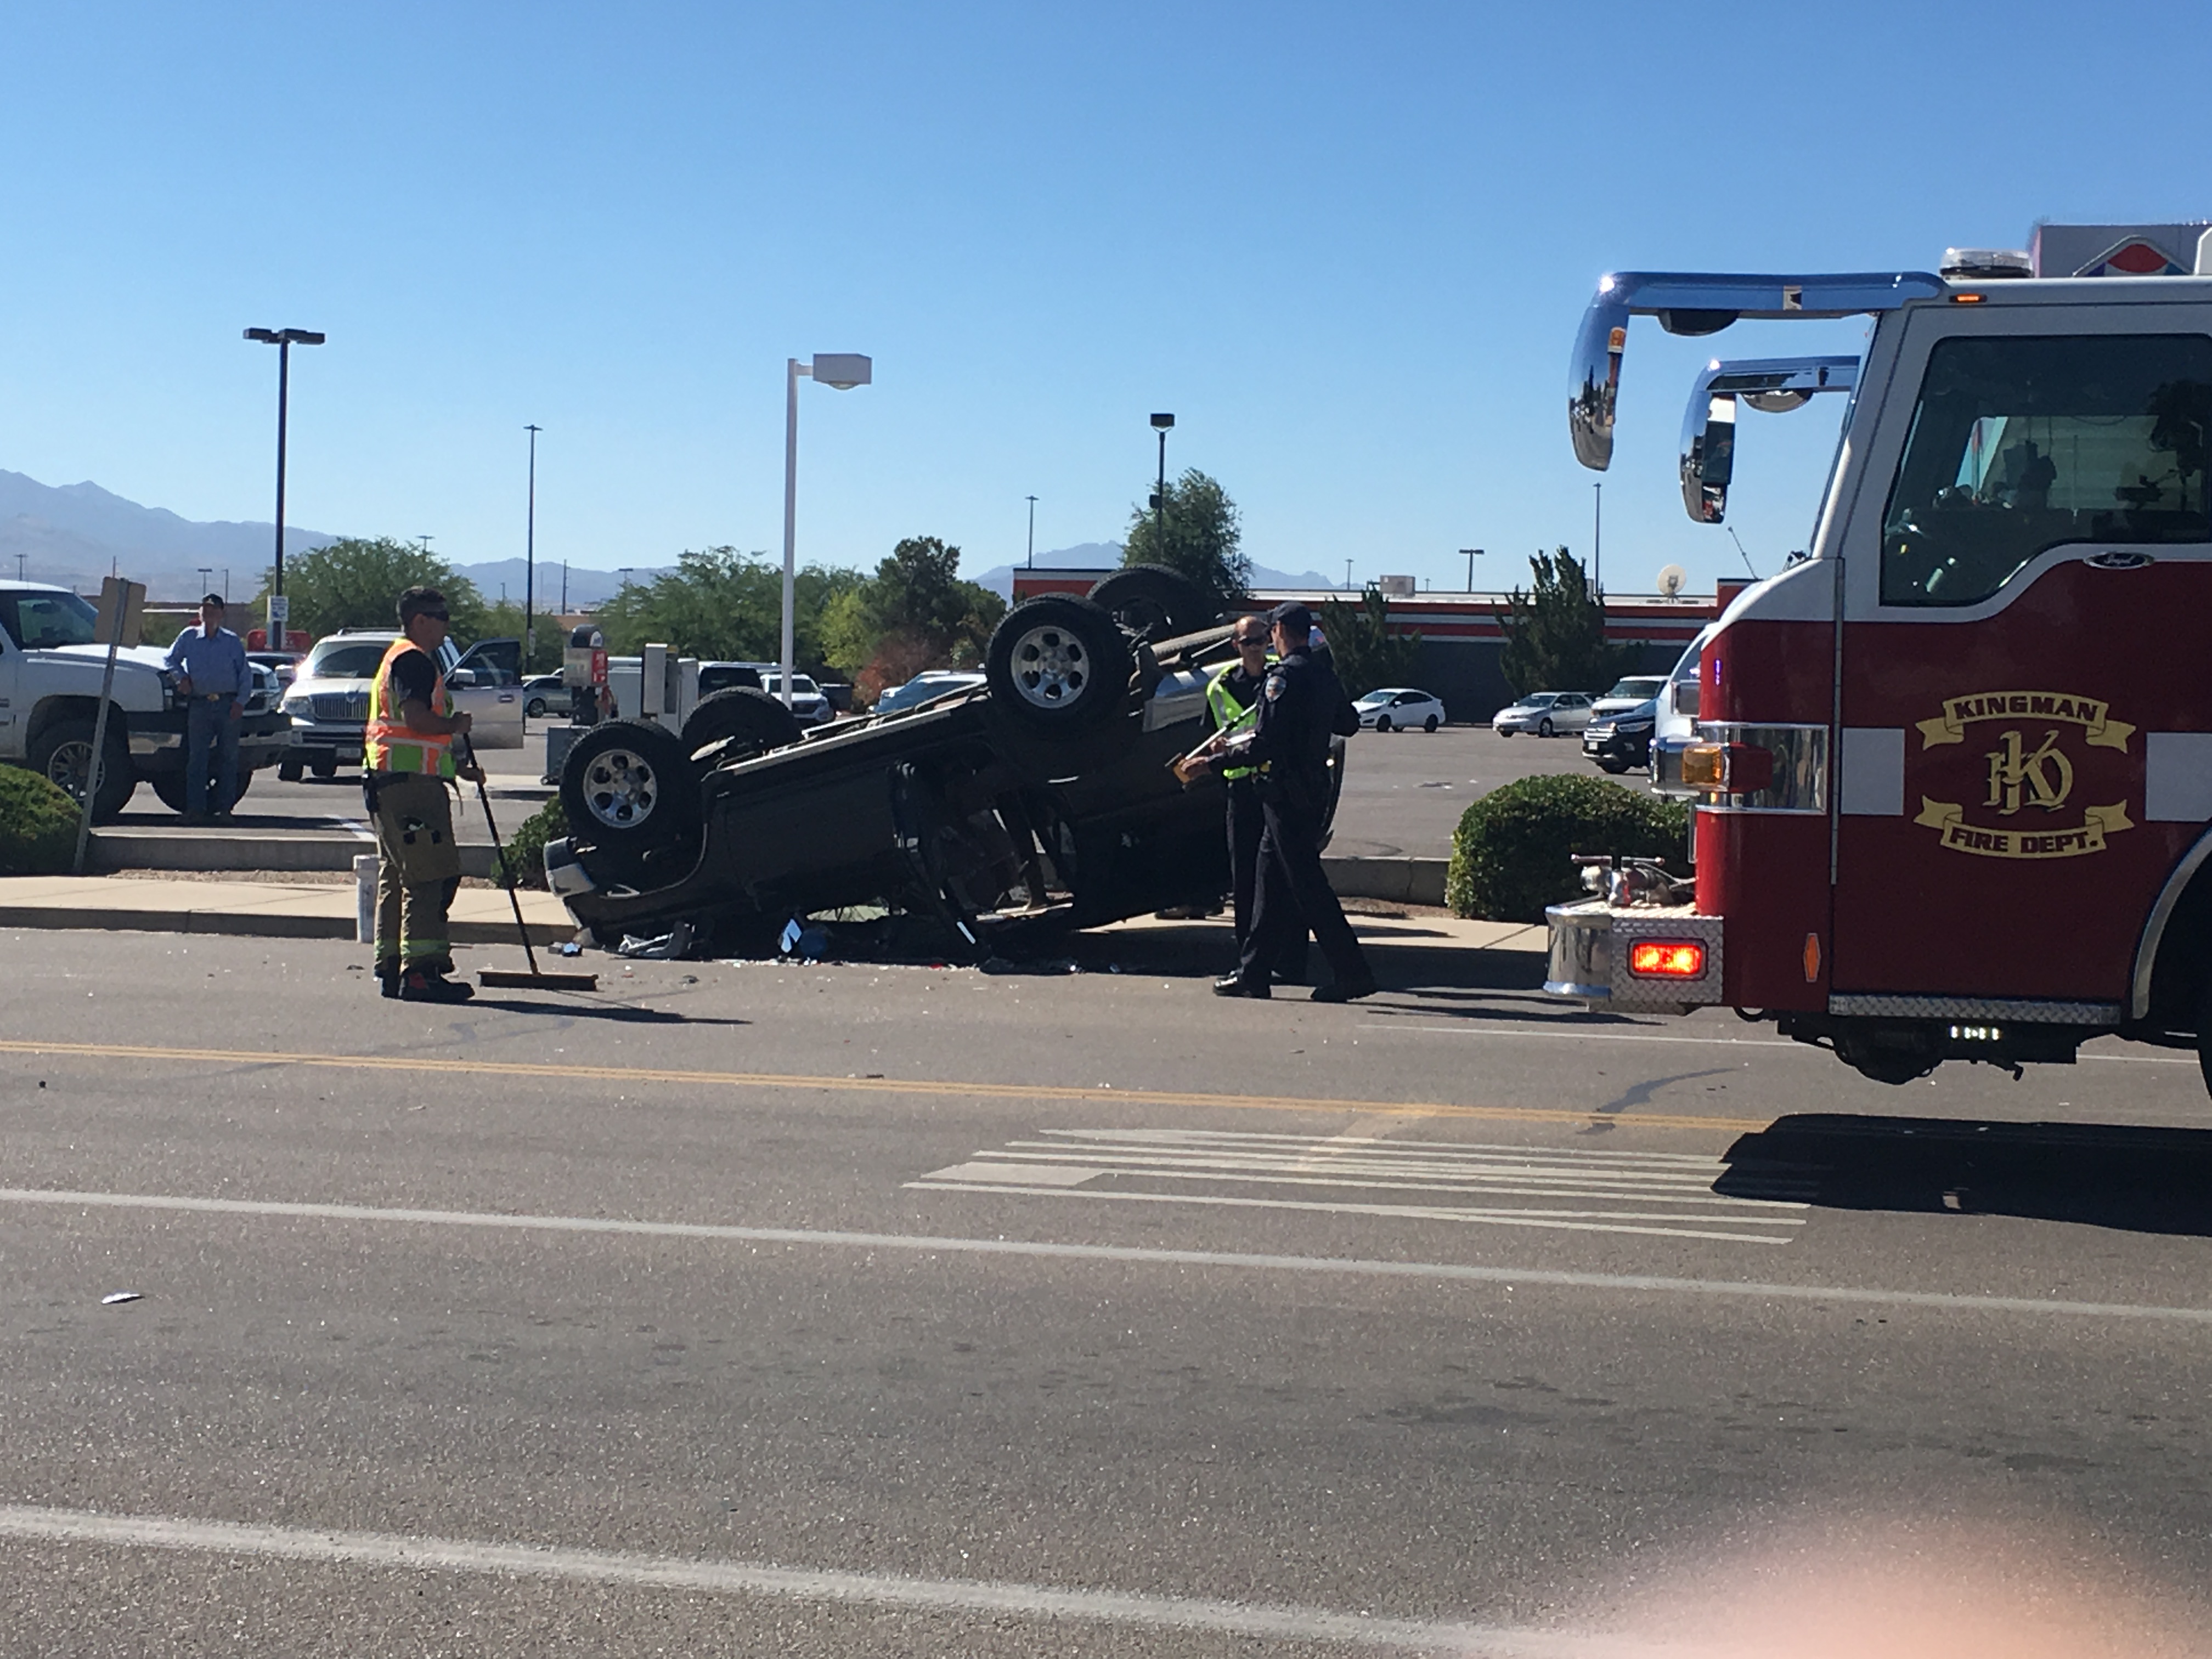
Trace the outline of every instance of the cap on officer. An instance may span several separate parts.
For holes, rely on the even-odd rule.
[[[1307,635],[1315,624],[1311,610],[1302,603],[1289,600],[1276,606],[1269,614],[1272,623],[1286,628],[1295,637]]]

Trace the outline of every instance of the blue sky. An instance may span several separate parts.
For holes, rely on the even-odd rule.
[[[526,422],[540,423],[539,557],[607,568],[665,562],[684,546],[780,544],[783,359],[818,350],[872,353],[878,383],[846,394],[802,386],[800,556],[871,565],[902,534],[937,533],[964,547],[971,570],[1019,556],[1032,492],[1040,549],[1119,536],[1152,470],[1152,410],[1176,412],[1169,460],[1218,476],[1244,509],[1248,551],[1269,566],[1465,580],[1462,546],[1489,550],[1480,585],[1525,578],[1528,550],[1589,539],[1591,485],[1564,439],[1565,358],[1595,278],[1607,268],[1932,268],[1947,244],[2022,246],[2033,221],[2212,217],[2212,181],[2182,153],[2212,53],[2212,13],[2201,4],[1655,8],[1427,5],[624,5],[67,6],[26,0],[0,15],[0,465],[55,484],[84,479],[196,519],[268,516],[275,354],[240,340],[247,324],[326,329],[331,343],[295,357],[290,521],[336,532],[420,534],[460,562],[520,555]],[[1631,350],[1620,451],[1605,485],[1607,586],[1639,590],[1671,559],[1701,585],[1741,565],[1726,533],[1688,523],[1673,478],[1674,438],[1690,375],[1705,355],[1850,349],[1854,325],[1741,325],[1716,342],[1672,341],[1644,324]],[[1747,417],[1730,519],[1763,572],[1805,540],[1837,414],[1826,399],[1789,418]]]

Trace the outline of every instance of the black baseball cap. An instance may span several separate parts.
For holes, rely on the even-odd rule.
[[[211,605],[227,610],[227,602],[222,595],[210,592],[203,597],[201,603],[202,609]]]
[[[1295,634],[1310,631],[1315,624],[1313,614],[1310,608],[1302,603],[1292,601],[1279,605],[1269,613],[1271,621],[1287,629]]]

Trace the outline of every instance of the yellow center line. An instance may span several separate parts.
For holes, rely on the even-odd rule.
[[[0,1039],[0,1053],[217,1065],[307,1066],[346,1070],[479,1075],[562,1082],[585,1079],[719,1087],[1001,1100],[1107,1103],[1189,1108],[1404,1117],[1423,1116],[1550,1123],[1589,1121],[1638,1127],[1741,1133],[1768,1127],[1765,1120],[1655,1114],[1616,1116],[1573,1109],[1324,1098],[1289,1098],[1155,1090],[820,1075],[694,1071],[641,1066],[604,1066],[390,1055],[184,1048],[163,1046]]]

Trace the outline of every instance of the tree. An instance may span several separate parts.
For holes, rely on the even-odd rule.
[[[1224,605],[1243,596],[1250,579],[1250,560],[1242,550],[1239,511],[1217,481],[1194,468],[1168,484],[1162,514],[1135,507],[1125,540],[1124,565],[1156,564],[1175,569],[1210,592]]]
[[[870,577],[847,588],[828,607],[821,623],[825,653],[830,663],[853,677],[859,701],[868,702],[884,686],[902,683],[923,669],[977,665],[1006,606],[998,594],[957,576],[961,550],[933,536],[902,538]]]
[[[710,660],[778,661],[781,651],[781,570],[762,552],[744,552],[726,545],[683,552],[675,569],[659,574],[650,583],[628,584],[600,609],[596,622],[617,654],[635,654],[647,642],[665,643],[679,654]],[[794,581],[794,658],[800,668],[817,667],[825,661],[822,634],[823,616],[838,594],[860,583],[858,573],[811,565],[798,571]]]
[[[1583,567],[1563,544],[1548,555],[1540,552],[1530,560],[1534,586],[1528,594],[1516,587],[1497,615],[1506,641],[1499,661],[1502,675],[1516,694],[1542,690],[1603,690],[1629,663],[1633,649],[1610,645],[1606,640],[1602,589],[1593,589]]]
[[[397,599],[408,586],[424,586],[436,587],[447,598],[454,638],[464,646],[488,635],[489,611],[477,588],[443,560],[416,544],[383,538],[347,538],[285,561],[285,592],[290,606],[288,628],[317,637],[346,628],[397,629]],[[264,574],[263,596],[256,600],[256,609],[263,608],[274,571]]]
[[[1364,591],[1358,607],[1333,599],[1323,602],[1321,623],[1340,682],[1347,696],[1355,698],[1377,688],[1412,684],[1420,660],[1422,640],[1419,634],[1391,634],[1387,627],[1388,601],[1379,590],[1370,586]]]

